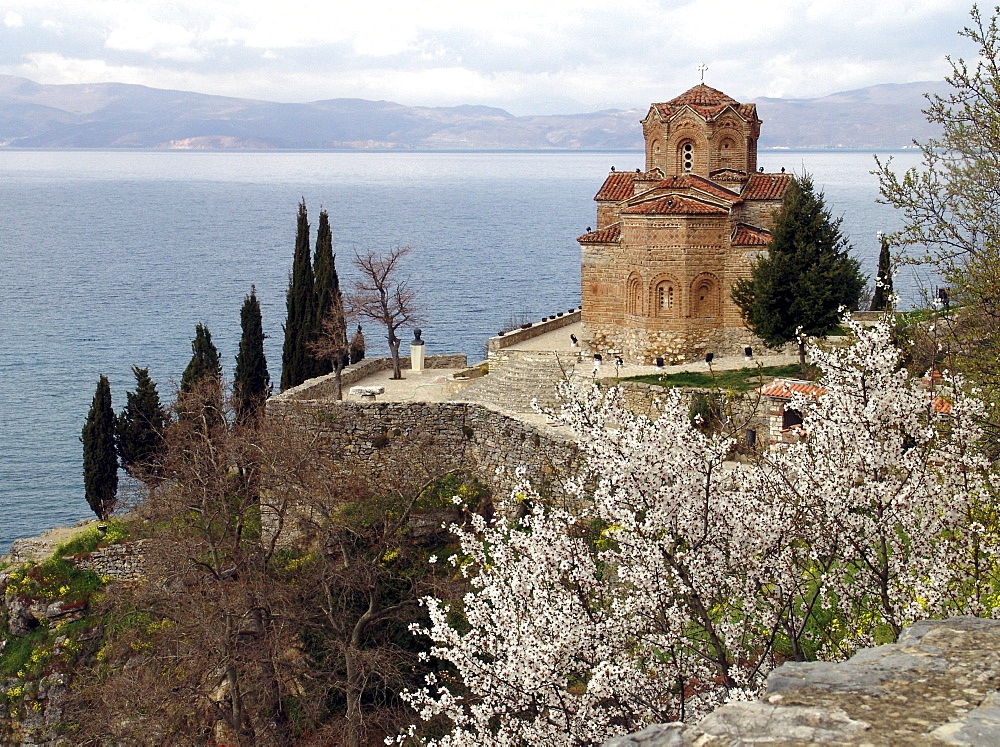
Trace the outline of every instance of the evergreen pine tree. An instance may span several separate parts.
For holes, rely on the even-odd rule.
[[[270,379],[264,351],[264,336],[260,306],[253,285],[250,294],[246,296],[241,311],[241,323],[242,333],[236,363],[233,384],[235,408],[238,420],[244,423],[252,419],[260,409],[270,392]]]
[[[292,272],[286,297],[286,322],[284,326],[284,340],[282,356],[281,391],[296,386],[311,377],[315,362],[306,346],[316,327],[314,277],[310,254],[309,227],[304,199],[299,205],[295,249]]]
[[[106,520],[113,512],[116,502],[118,482],[118,465],[115,444],[115,416],[113,412],[110,385],[106,376],[101,375],[96,390],[81,436],[83,447],[83,470],[85,493],[88,503],[99,519]]]
[[[328,213],[324,210],[320,215],[314,261],[316,319],[314,324],[313,339],[317,339],[321,335],[335,329],[337,338],[336,344],[344,351],[340,369],[349,363],[345,312],[332,245],[332,232],[330,227]],[[316,367],[312,375],[317,376],[332,372],[336,367],[334,361],[327,357],[315,356]],[[329,317],[331,322],[324,331],[324,321]]]
[[[192,343],[192,357],[182,375],[180,390],[182,394],[190,393],[195,389],[197,384],[209,377],[216,378],[221,385],[222,368],[218,351],[212,342],[210,331],[207,327],[199,323],[196,327],[196,333]]]
[[[881,243],[875,288],[870,308],[871,311],[882,311],[886,309],[889,302],[889,298],[893,293],[891,266],[891,258],[889,248],[889,241],[887,237],[880,234]]]
[[[115,430],[116,443],[121,464],[133,477],[146,480],[156,474],[158,460],[163,450],[163,435],[167,421],[166,413],[161,404],[155,382],[149,377],[148,368],[133,366],[132,370],[136,380],[136,391],[127,393],[127,404],[116,419]]]
[[[815,193],[811,175],[805,174],[790,183],[768,247],[768,255],[760,258],[753,265],[751,278],[738,281],[732,288],[732,298],[740,308],[745,323],[768,347],[778,347],[788,342],[799,341],[800,362],[804,363],[804,347],[801,336],[825,336],[838,325],[843,308],[855,308],[865,283],[858,261],[849,256],[850,245],[840,232],[841,219],[834,219],[825,205],[823,193]]]

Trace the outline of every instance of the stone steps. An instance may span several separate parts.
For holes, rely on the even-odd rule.
[[[455,397],[456,401],[471,402],[488,405],[512,412],[534,412],[532,405],[533,400],[543,407],[553,407],[557,406],[556,385],[574,372],[575,359],[559,360],[551,356],[534,356],[529,359],[514,358],[491,364],[491,373],[465,388]]]

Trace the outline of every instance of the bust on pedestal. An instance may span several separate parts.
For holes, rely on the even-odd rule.
[[[411,370],[415,372],[423,372],[424,368],[425,348],[425,344],[421,337],[422,331],[419,327],[414,330],[414,339],[410,344],[410,350]]]

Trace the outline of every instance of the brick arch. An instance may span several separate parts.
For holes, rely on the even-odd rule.
[[[743,165],[744,155],[737,139],[727,134],[720,139],[717,152],[718,168],[733,168],[740,169]]]
[[[648,137],[648,141],[646,155],[646,172],[655,168],[664,166],[664,148],[663,139],[658,131],[653,133]]]
[[[641,276],[637,272],[633,272],[629,277],[626,283],[625,302],[625,312],[629,315],[641,316],[644,312],[643,305],[643,285]]]
[[[677,279],[671,275],[660,275],[649,284],[648,317],[673,318],[682,316],[681,311],[682,306],[681,287]]]
[[[717,276],[713,273],[705,272],[696,276],[690,286],[691,309],[690,316],[701,318],[711,318],[720,316],[721,310],[721,285]]]
[[[667,157],[673,161],[669,170],[671,174],[685,174],[685,145],[691,144],[691,167],[690,172],[707,177],[709,161],[709,142],[703,127],[689,126],[678,127],[673,131],[666,145]]]

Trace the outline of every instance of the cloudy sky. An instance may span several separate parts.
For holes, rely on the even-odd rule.
[[[23,76],[42,83],[122,82],[291,103],[343,97],[391,100],[410,105],[484,104],[503,107],[517,114],[583,112],[606,108],[645,107],[650,101],[668,99],[699,81],[698,64],[708,64],[705,82],[743,100],[761,96],[813,97],[878,83],[935,80],[947,73],[946,53],[971,58],[976,49],[955,34],[969,22],[970,0],[505,0],[490,2],[479,0],[283,0],[36,0],[27,2],[0,0],[0,73]]]

